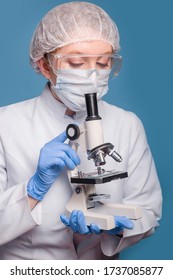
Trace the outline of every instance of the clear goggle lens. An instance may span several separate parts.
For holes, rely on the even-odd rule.
[[[51,53],[49,59],[49,61],[56,75],[57,73],[58,75],[58,71],[64,69],[84,70],[87,69],[107,70],[111,70],[112,76],[114,77],[118,75],[120,71],[122,63],[122,58],[120,55],[114,54],[104,54],[96,55],[92,54],[88,55],[82,54],[75,54],[71,55],[55,54]]]

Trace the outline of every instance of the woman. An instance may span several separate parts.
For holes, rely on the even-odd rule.
[[[98,6],[84,2],[71,2],[56,7],[46,14],[36,29],[31,42],[30,53],[30,60],[35,71],[41,73],[48,81],[42,93],[39,97],[27,101],[1,108],[0,127],[0,217],[1,221],[0,230],[1,241],[0,252],[0,259],[102,259],[117,258],[119,252],[153,233],[161,216],[161,208],[162,200],[161,191],[154,163],[142,124],[136,115],[102,101],[102,97],[108,92],[108,81],[112,70],[115,76],[120,68],[121,58],[118,54],[119,48],[119,33],[116,25],[108,15]],[[67,137],[64,131],[68,124],[74,122],[80,124],[84,122],[86,114],[84,93],[97,92],[99,113],[102,118],[105,140],[112,143],[123,157],[123,161],[117,166],[121,170],[128,171],[128,178],[111,182],[105,187],[101,185],[98,189],[111,194],[110,202],[138,205],[142,210],[142,218],[132,222],[127,218],[115,215],[115,227],[110,231],[102,231],[96,224],[86,225],[85,218],[80,209],[74,209],[70,218],[65,215],[66,205],[72,195],[72,191],[67,174],[68,169],[73,170],[77,165],[86,172],[93,171],[94,166],[81,151],[77,154],[66,142]],[[108,170],[117,168],[116,163],[108,160],[106,166]]]

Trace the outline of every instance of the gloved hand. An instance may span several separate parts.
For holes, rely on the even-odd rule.
[[[76,210],[72,211],[70,218],[69,218],[64,215],[60,215],[60,218],[63,223],[68,227],[69,227],[75,232],[81,234],[85,234],[92,233],[99,234],[105,232],[105,233],[113,235],[118,234],[124,230],[125,228],[130,230],[133,229],[133,223],[127,217],[121,216],[115,216],[115,228],[114,228],[110,230],[101,230],[96,224],[92,224],[89,226],[86,225],[85,217],[82,211],[80,210]]]
[[[63,168],[66,167],[70,169],[74,169],[76,165],[80,164],[80,160],[76,152],[67,144],[63,143],[67,138],[65,131],[48,143],[41,149],[37,168],[36,172],[29,181],[27,188],[28,195],[38,200],[42,200],[44,196],[59,175]]]

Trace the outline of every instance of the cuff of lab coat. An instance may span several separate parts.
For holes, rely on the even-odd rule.
[[[154,232],[154,228],[158,226],[158,222],[156,221],[155,217],[152,212],[148,212],[144,210],[143,209],[142,217],[141,219],[134,221],[133,220],[134,225],[134,229],[132,230],[125,229],[123,235],[123,237],[121,238],[117,236],[111,236],[105,233],[104,232],[101,236],[101,248],[103,253],[108,256],[113,256],[111,255],[117,254],[126,248],[138,242],[142,239],[149,236],[150,235]]]
[[[33,220],[33,221],[36,225],[40,225],[42,222],[42,203],[40,202],[39,201],[31,211],[29,203],[28,199],[27,188],[28,181],[25,185],[25,194],[27,202],[29,215],[30,215]]]
[[[31,210],[30,209],[30,205],[29,207],[29,211],[34,223],[37,225],[40,225],[42,222],[42,203],[40,202],[38,202],[35,207]]]

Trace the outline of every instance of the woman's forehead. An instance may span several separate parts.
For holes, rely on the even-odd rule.
[[[65,46],[56,50],[54,53],[72,54],[108,54],[112,53],[112,46],[108,43],[104,41],[100,40],[96,40],[98,41],[87,41],[75,43]]]

